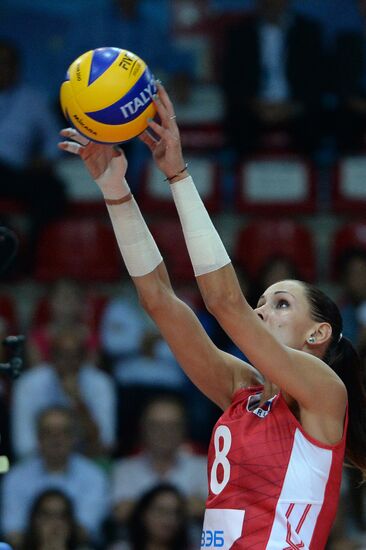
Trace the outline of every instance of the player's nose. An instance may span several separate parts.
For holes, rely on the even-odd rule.
[[[265,310],[265,306],[263,305],[259,307],[258,307],[254,310],[255,312],[262,321],[265,321],[265,315],[266,317]]]

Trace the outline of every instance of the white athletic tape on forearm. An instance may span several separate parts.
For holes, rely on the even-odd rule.
[[[130,189],[124,177],[120,175],[124,173],[123,159],[122,154],[121,156],[115,157],[111,159],[107,168],[100,177],[95,180],[102,192],[105,199],[111,199],[113,200],[122,198],[130,193]]]
[[[127,270],[131,276],[142,276],[151,272],[161,263],[163,259],[155,242],[142,216],[136,201],[133,198],[122,204],[111,206],[107,206],[119,247],[126,266]]]
[[[191,177],[190,176],[171,185],[172,192],[174,200],[180,219],[187,247],[191,260],[195,275],[197,276],[214,271],[226,265],[231,261],[221,240],[198,193]]]

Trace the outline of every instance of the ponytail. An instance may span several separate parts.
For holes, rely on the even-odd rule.
[[[335,343],[331,343],[324,359],[342,380],[347,390],[348,396],[348,404],[349,420],[346,443],[346,457],[350,464],[360,469],[365,480],[366,478],[366,394],[364,374],[359,355],[349,340],[345,337],[341,337],[340,341]]]
[[[302,283],[310,305],[312,319],[316,321],[329,323],[332,328],[332,336],[330,344],[323,359],[342,380],[347,390],[348,396],[348,402],[349,420],[346,439],[346,459],[352,465],[361,470],[364,479],[366,480],[366,391],[364,374],[360,357],[350,341],[342,335],[342,318],[337,306],[329,297],[316,287],[307,283]]]

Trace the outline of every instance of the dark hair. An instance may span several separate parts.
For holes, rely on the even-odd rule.
[[[312,318],[316,321],[329,323],[332,328],[332,335],[330,343],[323,359],[342,380],[347,390],[348,396],[349,423],[347,432],[346,447],[346,457],[350,463],[361,470],[366,478],[366,392],[364,374],[360,357],[350,341],[342,335],[342,317],[336,304],[324,293],[316,287],[307,283],[302,283],[309,301]]]
[[[39,550],[40,541],[36,522],[37,516],[44,501],[49,498],[56,497],[62,499],[66,507],[66,519],[70,527],[70,531],[66,546],[68,550],[77,550],[81,543],[79,534],[79,530],[75,521],[73,505],[69,497],[63,492],[61,490],[50,488],[39,494],[33,502],[30,513],[28,527],[25,533],[24,540],[21,548],[25,550]]]
[[[186,513],[185,509],[186,505],[184,498],[178,490],[172,484],[164,483],[155,486],[142,495],[135,505],[131,514],[127,527],[132,550],[146,550],[148,542],[148,533],[145,524],[145,514],[155,499],[162,494],[167,492],[176,496],[179,501],[181,510],[179,516],[181,521],[180,525],[169,546],[173,550],[185,550],[188,546],[188,537],[187,530]]]

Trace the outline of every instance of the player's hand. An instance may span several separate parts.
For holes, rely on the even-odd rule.
[[[148,124],[156,136],[155,138],[147,129],[139,138],[151,149],[156,165],[169,179],[176,174],[180,173],[179,177],[174,179],[177,180],[187,175],[183,169],[185,165],[182,152],[180,136],[173,105],[166,91],[160,82],[158,85],[158,95],[154,100],[160,120],[160,124],[153,120],[149,120]]]
[[[90,141],[72,128],[61,129],[60,135],[68,139],[59,143],[59,148],[73,154],[79,155],[82,159],[91,176],[96,182],[101,189],[104,195],[110,198],[120,198],[121,194],[121,185],[126,173],[128,164],[126,158],[122,149],[115,146],[95,143]]]

